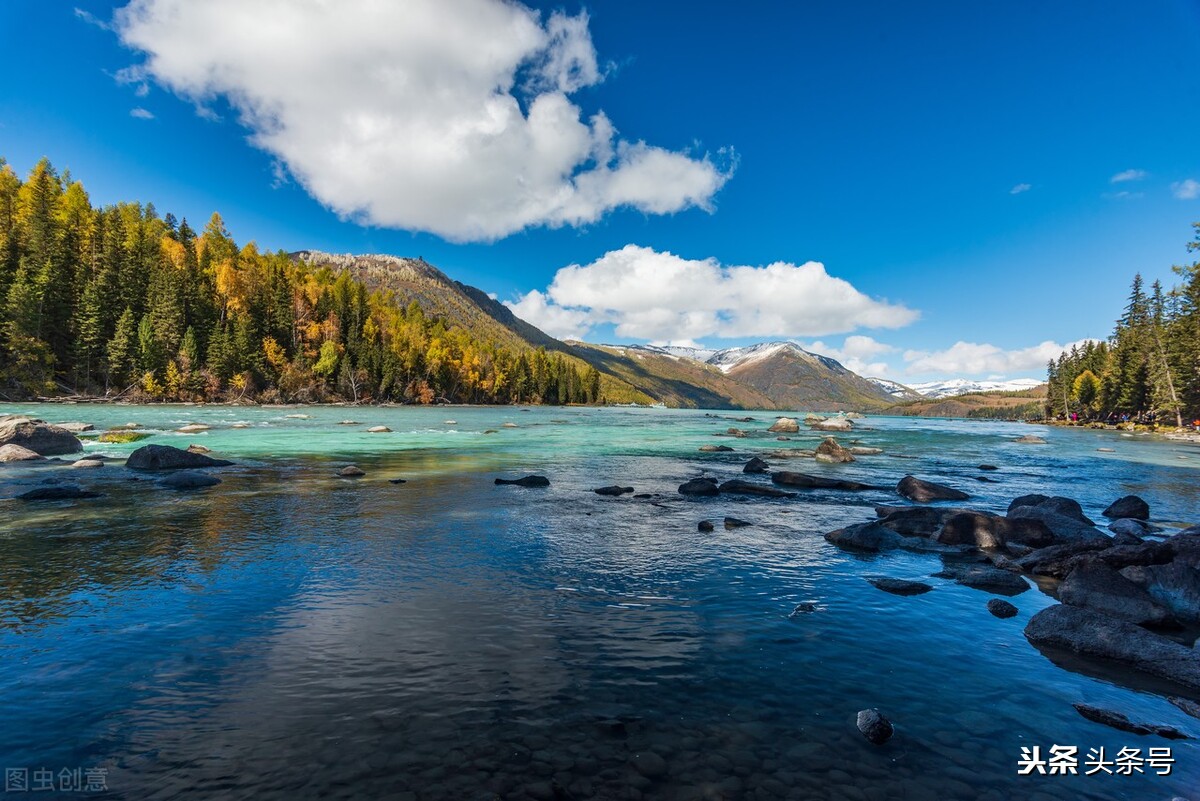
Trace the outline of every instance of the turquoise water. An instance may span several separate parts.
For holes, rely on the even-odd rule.
[[[1077,665],[1057,666],[1026,642],[1021,632],[1029,616],[1054,601],[1035,589],[1014,598],[1019,616],[1001,621],[986,612],[988,594],[933,578],[934,592],[905,599],[874,590],[864,576],[928,577],[943,565],[933,554],[849,555],[824,542],[823,532],[872,517],[872,504],[899,502],[894,492],[806,492],[795,499],[683,499],[677,484],[702,474],[733,478],[752,454],[814,446],[820,437],[805,431],[782,443],[764,432],[773,414],[590,408],[297,408],[55,405],[0,407],[54,421],[84,421],[103,428],[135,421],[156,434],[146,442],[203,445],[238,464],[220,471],[222,486],[191,494],[167,490],[115,464],[85,472],[54,464],[0,467],[0,499],[50,479],[71,480],[104,493],[100,499],[39,505],[0,500],[0,690],[7,706],[0,755],[5,767],[104,768],[111,798],[552,798],[579,798],[1050,799],[1171,799],[1200,786],[1200,747],[1117,732],[1079,718],[1070,704],[1081,700],[1200,735],[1200,724],[1145,687]],[[1116,496],[1140,493],[1161,522],[1200,521],[1200,447],[1150,437],[988,422],[871,418],[851,438],[886,451],[845,466],[768,456],[772,466],[893,486],[907,472],[972,492],[974,507],[1002,511],[1012,497],[1034,491],[1075,497],[1093,518]],[[1173,775],[1017,777],[1021,746],[1173,747]],[[868,744],[853,726],[856,711],[873,705],[893,719],[898,734],[883,748]],[[548,489],[494,486],[493,478],[548,475]],[[649,497],[597,497],[591,489],[619,482]],[[119,458],[139,446],[87,444],[86,450]],[[333,476],[349,462],[368,472],[356,481]],[[732,425],[755,433],[747,439],[713,438]],[[999,466],[990,484],[974,480],[984,462]],[[197,435],[172,433],[187,422],[214,426]],[[726,514],[751,521],[749,528],[723,530]],[[1046,437],[1046,447],[1015,444],[1027,432]],[[734,453],[699,453],[703,444],[729,444]],[[816,603],[815,613],[788,617],[800,602]],[[716,532],[697,532],[700,519],[715,520]]]

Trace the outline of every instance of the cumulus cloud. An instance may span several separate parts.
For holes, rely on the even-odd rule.
[[[136,107],[130,110],[130,116],[139,119],[147,120],[154,119],[155,115],[147,109],[140,107]]]
[[[845,338],[842,345],[838,347],[819,341],[803,346],[809,351],[834,358],[850,370],[861,375],[882,377],[888,374],[890,367],[885,361],[870,361],[875,357],[896,352],[896,347],[876,340],[871,337],[862,335],[852,335]]]
[[[146,55],[134,69],[203,109],[224,98],[252,131],[251,142],[276,157],[314,197],[343,216],[376,225],[431,232],[455,241],[496,239],[530,227],[588,224],[619,206],[661,215],[693,207],[707,209],[731,172],[708,156],[670,150],[621,136],[603,111],[587,116],[569,96],[604,79],[584,14],[572,17],[556,10],[547,17],[511,0],[407,0],[402,4],[363,0],[289,3],[279,0],[131,0],[113,19],[123,44]]]
[[[1010,188],[1010,194],[1015,195],[1029,191],[1033,187],[1028,183],[1019,183]]]
[[[959,341],[947,349],[939,351],[908,350],[902,355],[906,363],[905,373],[909,375],[931,374],[954,375],[1010,374],[1044,369],[1048,361],[1056,358],[1074,345],[1081,345],[1089,340],[1082,340],[1074,343],[1059,344],[1049,340],[1024,349],[1005,350],[994,345]]]
[[[518,317],[557,339],[582,339],[591,327],[590,315],[585,310],[569,309],[556,305],[542,292],[535,290],[524,295],[516,302],[505,302],[506,306]]]
[[[1138,169],[1128,169],[1117,173],[1110,178],[1111,183],[1117,183],[1142,180],[1147,177],[1148,173],[1144,170]]]
[[[586,265],[575,264],[559,269],[545,293],[536,290],[507,305],[518,315],[536,326],[568,326],[581,338],[592,326],[611,322],[620,337],[656,341],[693,341],[704,338],[821,336],[852,331],[859,328],[899,328],[916,320],[919,313],[907,307],[867,296],[845,280],[829,275],[819,262],[797,265],[780,261],[766,266],[725,266],[712,259],[694,260],[629,244]]]
[[[1171,186],[1172,193],[1177,199],[1188,200],[1195,199],[1200,197],[1200,182],[1193,179],[1186,179],[1182,181],[1173,183]]]

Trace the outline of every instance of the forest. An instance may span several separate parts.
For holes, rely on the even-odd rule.
[[[1094,341],[1072,349],[1049,363],[1047,410],[1050,417],[1077,417],[1082,420],[1123,421],[1182,427],[1200,419],[1200,261],[1172,268],[1180,281],[1168,290],[1157,280],[1147,289],[1140,274],[1134,276],[1128,302],[1107,341]],[[1200,223],[1194,223],[1193,240],[1187,244],[1188,252],[1200,252]]]
[[[483,403],[602,403],[601,376],[595,368],[563,354],[497,344],[430,314],[387,291],[372,291],[340,270],[301,264],[283,252],[263,253],[252,242],[239,248],[216,212],[200,232],[169,213],[160,217],[153,205],[129,202],[95,208],[81,182],[42,159],[23,179],[0,157],[0,400],[74,396],[140,401]]]

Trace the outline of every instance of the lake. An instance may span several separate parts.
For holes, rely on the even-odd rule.
[[[84,450],[120,458],[145,443],[201,444],[237,465],[219,470],[220,487],[176,492],[114,464],[84,472],[53,464],[0,467],[0,689],[6,706],[0,751],[5,768],[87,771],[107,788],[91,797],[142,799],[557,799],[1172,799],[1200,787],[1200,746],[1118,732],[1079,717],[1071,704],[1084,701],[1200,736],[1200,724],[1150,690],[1117,683],[1083,665],[1058,666],[1024,640],[1023,626],[1053,599],[1034,589],[1010,599],[1020,614],[1004,621],[987,613],[989,594],[929,576],[943,567],[938,554],[852,555],[825,542],[825,531],[874,518],[873,505],[905,502],[890,489],[854,493],[814,490],[789,499],[683,498],[676,486],[702,474],[733,479],[749,457],[778,449],[814,447],[822,435],[803,430],[782,443],[764,432],[774,413],[618,408],[440,408],[1,405],[2,412],[109,427],[135,421],[156,435],[140,444],[87,444]],[[907,472],[966,490],[973,508],[1004,512],[1012,497],[1033,492],[1073,496],[1093,519],[1117,496],[1141,494],[1159,522],[1200,523],[1200,447],[1148,436],[992,422],[872,417],[840,440],[884,449],[845,466],[767,457],[772,466],[892,487]],[[1172,774],[1018,776],[1022,747],[1104,749],[1172,747]],[[6,500],[45,479],[70,479],[104,494],[99,499],[37,504]],[[874,747],[855,728],[855,713],[876,706],[897,726],[891,742]],[[916,597],[890,596],[864,580],[877,575],[927,580],[935,590]],[[495,486],[493,479],[548,475],[549,488]],[[623,484],[651,497],[600,497],[591,489]],[[757,433],[746,439],[713,438],[733,425]],[[334,476],[350,462],[367,472],[357,480]],[[213,426],[203,433],[173,433],[188,422]],[[1047,446],[1013,442],[1028,432],[1045,437]],[[730,444],[732,453],[700,453],[705,444]],[[726,531],[727,514],[754,524]],[[1000,467],[979,483],[981,462]],[[814,612],[791,615],[805,601]]]

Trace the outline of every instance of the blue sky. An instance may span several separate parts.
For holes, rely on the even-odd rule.
[[[0,87],[0,153],[23,174],[42,154],[83,180],[95,202],[141,199],[200,225],[218,209],[237,239],[265,247],[422,256],[452,276],[493,293],[550,332],[601,341],[690,341],[718,347],[789,336],[842,359],[856,369],[910,382],[953,376],[1036,375],[1052,346],[1108,334],[1134,271],[1169,282],[1200,209],[1200,4],[1183,0],[1148,3],[762,3],[750,10],[695,2],[505,5],[496,0],[397,3],[389,10],[345,0],[332,23],[309,3],[295,3],[286,21],[272,16],[264,2],[145,0],[113,20],[125,3],[9,1],[0,5],[0,26],[11,65],[38,65]]]

